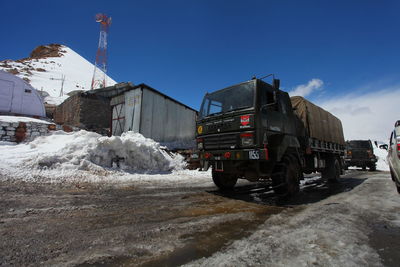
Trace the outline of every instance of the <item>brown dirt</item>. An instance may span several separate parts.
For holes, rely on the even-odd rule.
[[[30,54],[30,58],[32,59],[52,57],[60,57],[62,56],[61,45],[59,44],[50,44],[48,45],[41,45],[35,48]]]

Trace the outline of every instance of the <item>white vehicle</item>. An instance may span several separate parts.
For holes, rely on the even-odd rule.
[[[397,188],[397,190],[400,194],[400,120],[398,120],[395,125],[395,128],[392,133],[391,133],[389,146],[388,151],[387,162],[389,163],[390,171],[392,179],[395,183]]]

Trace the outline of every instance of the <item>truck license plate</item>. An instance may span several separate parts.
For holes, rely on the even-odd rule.
[[[259,159],[259,151],[257,150],[253,150],[249,151],[249,159]]]

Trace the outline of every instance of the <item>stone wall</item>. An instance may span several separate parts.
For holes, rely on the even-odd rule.
[[[56,124],[50,124],[34,122],[6,122],[0,121],[0,141],[18,142],[17,143],[25,141],[29,141],[33,140],[37,136],[47,135],[49,131],[56,130]]]
[[[100,133],[101,134],[106,135],[110,128],[111,116],[111,107],[108,99],[99,97],[94,95],[87,95],[78,93],[66,99],[63,103],[56,107],[54,114],[54,120],[57,124],[66,125]]]

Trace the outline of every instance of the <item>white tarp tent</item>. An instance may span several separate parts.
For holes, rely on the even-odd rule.
[[[45,110],[42,98],[36,90],[22,79],[14,75],[4,71],[0,71],[0,113],[6,113],[24,115],[46,117]]]

